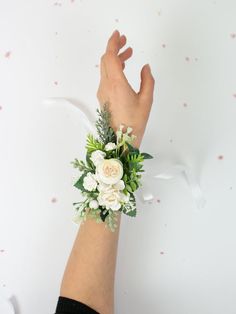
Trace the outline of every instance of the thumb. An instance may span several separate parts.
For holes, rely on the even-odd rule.
[[[155,81],[150,68],[149,64],[145,64],[142,68],[140,76],[141,76],[141,78],[140,89],[138,93],[140,97],[140,99],[144,100],[146,103],[146,101],[150,102],[151,105],[153,101],[153,96]]]

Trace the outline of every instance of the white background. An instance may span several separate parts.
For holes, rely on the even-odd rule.
[[[189,164],[198,179],[207,202],[206,207],[198,212],[186,182],[180,177],[168,181],[154,180],[155,197],[152,203],[144,205],[138,202],[138,217],[134,219],[122,216],[116,279],[116,314],[142,313],[151,314],[236,314],[236,255],[235,251],[236,239],[235,223],[236,219],[236,171],[235,167],[236,155],[235,139],[236,127],[236,6],[235,0],[217,1],[208,0],[190,1],[184,0],[142,1],[40,0],[6,1],[0,0],[0,285],[2,289],[9,289],[14,295],[18,314],[38,314],[54,312],[65,265],[78,228],[72,221],[74,211],[72,203],[81,197],[72,185],[77,174],[69,162],[76,157],[84,157],[85,132],[76,108],[61,106],[48,107],[41,104],[46,97],[70,97],[86,105],[93,114],[98,105],[96,94],[99,81],[99,62],[112,31],[116,29],[127,36],[127,46],[133,47],[133,57],[127,62],[125,72],[135,91],[139,90],[141,66],[149,62],[156,81],[153,108],[142,146],[143,150],[156,156],[154,164],[166,160],[179,161]]]

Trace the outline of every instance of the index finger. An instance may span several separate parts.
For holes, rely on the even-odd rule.
[[[111,52],[117,55],[119,51],[120,47],[119,46],[120,34],[118,30],[115,30],[109,39],[107,44],[106,51],[107,52]]]

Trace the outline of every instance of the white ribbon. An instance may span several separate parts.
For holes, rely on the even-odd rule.
[[[3,314],[15,314],[14,306],[13,305],[11,301],[11,299],[13,295],[5,288],[1,288],[0,291],[0,313]]]
[[[147,171],[143,174],[141,184],[142,182],[142,186],[137,190],[137,194],[141,201],[145,202],[144,203],[152,201],[155,197],[151,191],[149,184],[152,178],[157,179],[170,179],[175,177],[178,175],[182,175],[186,181],[190,189],[192,196],[196,203],[198,209],[205,207],[206,200],[204,199],[202,191],[189,166],[185,165],[186,164],[174,163],[173,162],[166,166],[162,167],[162,170],[153,175],[155,172],[153,169],[154,166],[152,164],[152,175]],[[95,124],[95,120],[87,108],[76,101],[64,98],[47,98],[42,102],[46,105],[56,105],[60,104],[66,108],[73,106],[77,108],[84,126],[86,130],[95,135],[96,133]],[[155,159],[148,161],[149,163],[154,161]]]

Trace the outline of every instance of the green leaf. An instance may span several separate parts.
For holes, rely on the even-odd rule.
[[[106,218],[109,214],[109,211],[106,209],[102,207],[100,207],[100,211],[101,209],[100,213],[100,217],[102,220],[104,222]]]
[[[135,191],[137,188],[136,184],[132,181],[131,180],[130,185],[132,189],[132,191]]]
[[[135,209],[130,211],[129,211],[125,213],[127,215],[131,217],[136,217],[137,213],[137,210]]]
[[[128,192],[129,191],[131,194],[133,192],[132,189],[129,184],[126,184],[126,188]]]
[[[104,146],[103,143],[100,142],[96,139],[95,139],[93,135],[89,133],[87,136],[86,145],[86,150],[87,148],[88,152],[92,152],[96,150],[103,150]]]
[[[123,179],[124,182],[126,182],[128,178],[127,179],[127,174],[124,174]]]
[[[128,162],[134,163],[138,163],[143,162],[144,159],[142,155],[140,154],[128,154],[127,157]]]
[[[81,190],[82,191],[87,191],[83,186],[83,182],[84,178],[87,174],[87,172],[84,173],[84,174],[80,176],[80,177],[76,183],[74,185],[76,188]]]
[[[127,147],[128,145],[129,151],[131,154],[136,153],[134,154],[139,154],[139,150],[140,149],[136,148],[130,144],[131,143],[126,142]]]
[[[86,160],[88,167],[90,170],[94,170],[95,168],[95,166],[91,160],[91,153],[89,153],[87,152],[86,156]]]
[[[142,155],[144,159],[151,159],[154,157],[150,155],[151,154],[145,153],[141,153],[141,155]]]

